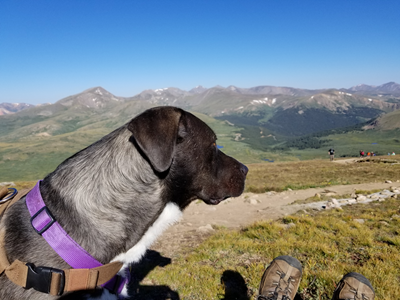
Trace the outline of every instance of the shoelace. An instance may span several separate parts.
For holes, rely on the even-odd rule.
[[[277,270],[276,272],[279,276],[279,281],[275,282],[272,283],[278,287],[276,287],[274,292],[269,292],[269,294],[265,296],[266,295],[259,295],[256,300],[275,300],[279,297],[279,292],[282,292],[286,295],[282,295],[282,300],[291,300],[289,296],[286,296],[292,293],[292,289],[290,288],[290,284],[296,281],[290,277],[289,276],[288,282],[286,282],[282,280],[286,274],[283,273]],[[281,283],[283,281],[284,284],[287,284],[286,288],[282,290]]]
[[[257,298],[257,300],[276,300],[278,296],[268,297],[270,296],[266,297],[268,296],[259,295]],[[291,300],[290,298],[284,295],[282,298],[282,300]]]
[[[349,298],[345,299],[348,300],[370,300],[370,298],[366,296],[364,295],[366,294],[362,294],[360,299],[359,297],[358,290],[353,288],[350,288],[350,292],[354,293],[355,295],[355,297],[351,299]]]

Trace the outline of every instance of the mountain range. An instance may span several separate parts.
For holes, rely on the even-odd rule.
[[[43,104],[35,106],[27,104],[16,104],[4,103],[0,104],[0,111],[4,114],[0,118],[0,135],[17,138],[38,134],[45,134],[52,135],[68,132],[97,123],[122,124],[137,114],[148,108],[155,106],[173,105],[191,111],[200,113],[235,124],[261,127],[270,134],[285,136],[300,136],[331,129],[349,126],[364,122],[400,108],[400,85],[393,82],[377,86],[361,85],[345,89],[329,89],[311,90],[286,87],[260,86],[249,88],[241,88],[233,86],[225,87],[217,86],[209,89],[199,86],[189,91],[185,91],[177,88],[167,88],[152,90],[146,90],[132,97],[118,97],[100,87],[90,88],[78,94],[69,96],[60,100],[53,104]]]
[[[286,87],[260,86],[246,89],[233,86],[225,87],[218,86],[208,89],[200,86],[188,91],[175,88],[167,88],[145,91],[132,97],[118,97],[101,87],[90,88],[78,94],[69,96],[51,104],[32,105],[3,103],[0,108],[3,113],[0,117],[0,165],[2,180],[30,180],[41,178],[56,167],[61,161],[125,123],[141,112],[151,107],[163,105],[174,105],[190,111],[207,123],[218,135],[218,144],[224,148],[224,152],[246,163],[287,159],[308,159],[318,157],[322,154],[320,148],[335,145],[341,149],[340,156],[357,155],[359,149],[373,149],[377,153],[400,152],[400,84],[388,83],[377,87],[362,85],[348,89],[331,89],[311,90]]]
[[[3,115],[16,113],[17,112],[30,107],[32,107],[35,105],[23,103],[1,103],[0,106],[0,116]]]

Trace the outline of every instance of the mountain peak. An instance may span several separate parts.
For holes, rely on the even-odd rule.
[[[14,113],[18,112],[27,108],[33,107],[35,106],[31,104],[21,103],[0,103],[0,115],[14,114]]]
[[[398,84],[394,82],[388,82],[388,83],[378,86],[377,88],[382,91],[387,92],[400,92],[400,84]]]
[[[121,101],[121,99],[115,96],[103,88],[99,86],[98,87],[94,87],[86,90],[78,94],[70,96],[66,98],[60,100],[57,102],[67,107],[72,106],[77,106],[79,107],[84,106],[88,108],[102,108],[106,106],[110,103],[114,103],[117,101]]]
[[[389,82],[378,86],[374,86],[370,85],[362,84],[355,86],[354,86],[349,89],[350,91],[359,92],[366,92],[378,94],[381,93],[383,94],[388,93],[400,94],[400,84],[398,84],[394,82]]]
[[[200,94],[206,91],[208,89],[203,87],[204,86],[198,85],[200,86],[197,86],[189,91],[189,93],[196,94]]]

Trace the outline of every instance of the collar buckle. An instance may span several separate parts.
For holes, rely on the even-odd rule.
[[[54,217],[46,206],[44,206],[34,214],[31,218],[31,223],[36,232],[40,235],[41,235],[55,223],[56,221]],[[42,212],[46,212],[43,215]]]

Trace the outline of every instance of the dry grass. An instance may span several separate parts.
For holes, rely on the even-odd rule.
[[[294,189],[302,189],[320,187],[327,187],[332,185],[368,183],[371,182],[381,182],[387,180],[395,181],[400,179],[400,164],[377,163],[369,162],[346,164],[333,163],[328,160],[312,160],[310,161],[288,162],[281,162],[270,164],[254,164],[248,165],[249,171],[246,182],[246,191],[250,192],[261,193],[268,191],[282,191],[289,188]]]
[[[162,268],[155,269],[144,282],[154,285],[166,285],[176,292],[181,299],[254,299],[257,293],[260,278],[265,268],[274,257],[281,255],[290,255],[299,259],[303,266],[303,275],[296,299],[311,299],[326,300],[331,299],[334,288],[343,275],[351,271],[362,273],[371,281],[376,291],[376,300],[400,300],[400,277],[400,203],[397,199],[384,202],[345,207],[344,210],[333,210],[312,214],[290,216],[277,221],[257,223],[240,231],[232,231],[220,228],[216,234],[203,243],[189,255],[178,258],[171,264]],[[159,299],[151,294],[139,299]],[[365,224],[360,224],[356,219],[363,219]],[[292,222],[295,226],[285,227]]]

